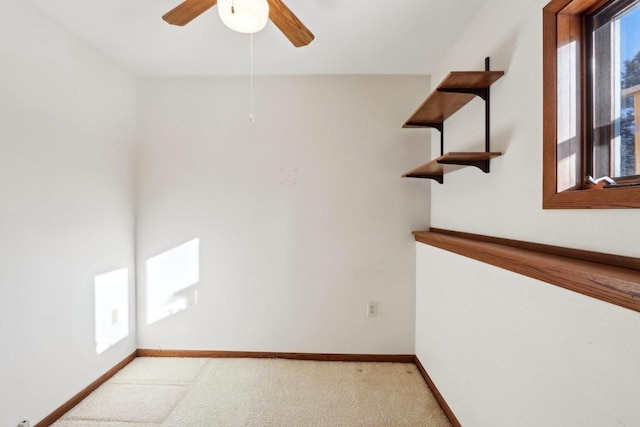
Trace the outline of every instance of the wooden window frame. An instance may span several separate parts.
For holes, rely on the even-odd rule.
[[[609,0],[553,0],[543,8],[543,209],[599,209],[640,208],[640,186],[614,187],[595,189],[585,188],[583,183],[586,160],[586,109],[586,69],[585,16],[594,12]],[[576,114],[579,120],[578,127],[581,151],[569,164],[559,164],[557,153],[558,111],[558,59],[559,35],[565,37],[569,34],[577,42],[578,64],[580,68],[578,76],[580,82],[577,86],[578,97]],[[558,191],[558,170],[569,166],[583,175],[576,186],[565,191]]]

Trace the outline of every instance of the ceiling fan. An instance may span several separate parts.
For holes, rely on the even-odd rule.
[[[314,39],[314,35],[308,29],[291,11],[281,0],[266,0],[269,7],[268,17],[291,42],[294,46],[299,47],[306,46]],[[185,25],[218,3],[218,0],[186,0],[161,18],[170,24],[181,26]],[[231,13],[234,13],[233,2],[231,4]]]

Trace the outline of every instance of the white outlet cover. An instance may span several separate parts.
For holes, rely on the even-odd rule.
[[[373,317],[377,315],[377,302],[371,301],[369,301],[367,305],[367,316],[369,317]]]

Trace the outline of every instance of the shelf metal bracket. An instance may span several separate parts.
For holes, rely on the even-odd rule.
[[[418,178],[429,179],[434,180],[440,184],[443,184],[444,180],[443,175],[429,175],[423,174],[425,175],[420,174],[417,174],[413,175],[406,175],[407,178]]]
[[[413,123],[409,126],[407,127],[419,127],[417,128],[427,127],[434,128],[441,132],[442,132],[443,124],[442,122],[432,123],[421,122],[419,123]]]
[[[438,160],[438,163],[443,164],[459,165],[468,166],[474,166],[486,173],[489,173],[490,169],[489,170],[490,160],[480,160],[470,161],[462,160],[448,161],[445,159],[441,159],[443,160]]]
[[[461,93],[472,94],[481,98],[486,101],[488,97],[488,93],[489,89],[487,88],[463,88],[465,89],[457,88],[441,88],[437,89],[439,92],[456,93]]]

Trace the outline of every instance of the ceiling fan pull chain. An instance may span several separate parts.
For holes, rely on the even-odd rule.
[[[254,105],[253,98],[253,32],[250,35],[250,85],[249,120],[251,124],[255,124],[255,117],[253,111],[253,103]]]

